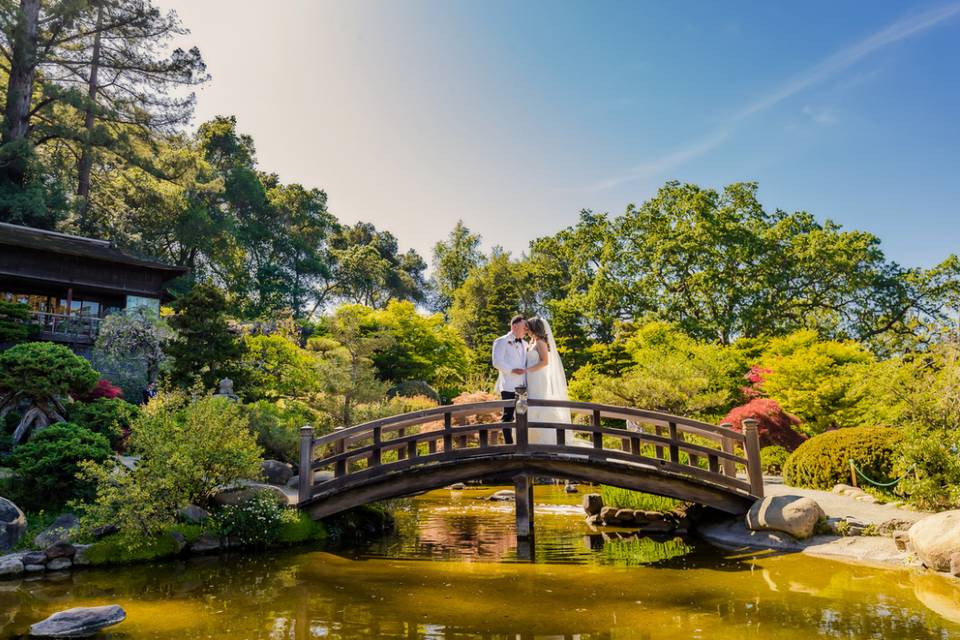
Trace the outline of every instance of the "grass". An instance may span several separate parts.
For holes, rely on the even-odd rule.
[[[622,508],[629,508],[637,510],[650,511],[669,512],[687,503],[675,499],[603,485],[600,490],[604,505]]]

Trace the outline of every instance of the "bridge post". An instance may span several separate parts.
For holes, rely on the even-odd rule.
[[[314,475],[312,467],[313,461],[313,451],[314,429],[311,425],[304,425],[300,431],[300,447],[299,470],[298,499],[301,504],[310,498],[314,481]]]
[[[736,462],[728,459],[723,459],[722,466],[724,475],[728,477],[735,478],[736,476]],[[734,440],[728,436],[723,436],[721,442],[722,451],[729,454],[734,454]],[[733,425],[730,423],[723,423],[719,426],[731,429]]]
[[[747,460],[747,469],[751,486],[751,494],[758,498],[762,498],[764,494],[762,471],[760,459],[760,452],[758,428],[758,420],[748,418],[742,420],[744,439],[744,448]]]
[[[516,389],[515,414],[516,437],[517,449],[524,452],[528,447],[529,443],[528,420],[527,412],[528,408],[527,399],[527,388],[519,385]]]
[[[534,526],[533,520],[534,516],[533,476],[528,474],[520,474],[513,478],[515,493],[516,533],[518,540],[533,538]]]

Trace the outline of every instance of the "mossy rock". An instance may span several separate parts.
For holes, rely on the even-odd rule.
[[[281,525],[276,541],[279,544],[289,545],[302,543],[310,541],[325,541],[328,537],[327,527],[321,522],[314,521],[304,512],[298,511],[296,520],[285,522]]]
[[[784,481],[788,486],[830,490],[837,484],[850,482],[850,459],[867,476],[879,482],[887,481],[892,473],[902,435],[898,430],[888,427],[850,427],[824,433],[809,439],[792,453],[783,466]]]

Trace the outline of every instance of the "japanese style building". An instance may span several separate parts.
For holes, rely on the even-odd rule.
[[[108,314],[127,309],[145,307],[159,314],[159,305],[170,297],[165,287],[171,280],[186,273],[187,269],[135,257],[120,250],[107,241],[0,223],[0,300],[24,303],[31,307],[34,320],[41,328],[40,339],[82,345],[92,344],[98,331],[100,320]]]

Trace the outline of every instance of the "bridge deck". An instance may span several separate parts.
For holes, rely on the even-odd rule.
[[[756,422],[745,420],[743,434],[725,425],[713,425],[688,418],[637,409],[587,403],[528,400],[521,394],[518,400],[444,406],[365,423],[315,438],[311,427],[301,429],[299,504],[317,519],[368,502],[417,493],[461,481],[494,477],[551,476],[605,484],[706,504],[731,513],[743,513],[763,492]],[[571,423],[528,422],[528,407],[565,407],[575,416]],[[548,429],[556,434],[556,444],[530,443],[530,429]],[[499,412],[516,403],[516,422],[500,423]],[[513,445],[502,442],[505,428],[515,434]]]

